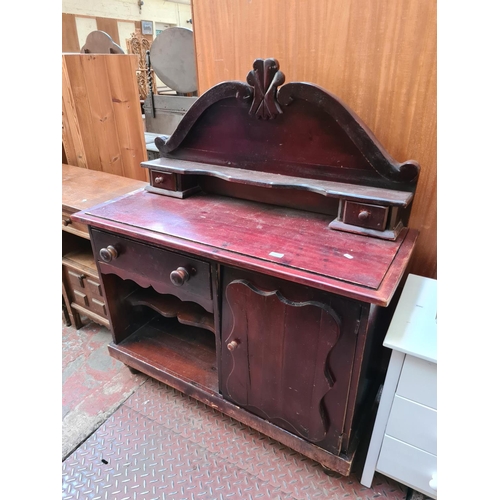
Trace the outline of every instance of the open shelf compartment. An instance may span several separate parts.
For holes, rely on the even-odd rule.
[[[128,280],[123,280],[115,275],[107,275],[115,284],[120,296],[119,305],[120,313],[130,318],[128,333],[123,337],[114,335],[114,341],[109,346],[110,355],[131,367],[171,385],[173,381],[196,387],[202,387],[213,394],[219,394],[214,316],[195,302],[182,301],[174,295],[157,293],[152,287],[142,288]]]
[[[144,364],[148,365],[168,378],[172,376],[193,385],[202,386],[214,393],[218,393],[218,382],[215,343],[214,336],[206,330],[181,324],[174,318],[167,318],[155,313],[154,318],[119,344],[112,343],[109,347],[111,355],[120,354],[117,358],[128,364],[127,360],[138,360]]]

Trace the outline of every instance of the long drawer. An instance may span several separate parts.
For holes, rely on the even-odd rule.
[[[132,279],[141,286],[145,288],[151,286],[159,293],[172,294],[184,301],[192,301],[202,305],[209,313],[213,311],[212,295],[209,263],[201,260],[147,244],[128,239],[114,234],[92,229],[91,232],[96,261],[102,273],[115,273],[123,279]],[[108,250],[111,246],[112,258],[107,261],[101,254],[101,249]],[[177,281],[172,276],[172,272],[176,273]],[[105,257],[109,255],[104,251]]]
[[[62,230],[72,233],[84,238],[89,239],[88,226],[82,223],[71,220],[71,214],[74,213],[64,209],[62,211]]]
[[[437,491],[431,488],[429,484],[431,480],[437,473],[437,457],[431,454],[395,439],[385,435],[377,464],[377,470],[386,475],[434,498],[436,498]]]
[[[422,405],[396,395],[394,399],[386,430],[386,434],[399,440],[432,454],[437,455],[437,411],[428,407]]]

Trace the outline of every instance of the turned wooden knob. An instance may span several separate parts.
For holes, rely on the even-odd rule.
[[[234,351],[238,346],[240,342],[237,340],[233,340],[227,344],[227,349],[230,351]]]
[[[67,218],[65,219],[63,219],[62,222],[63,225],[66,226],[70,225],[72,223],[71,219]]]
[[[365,220],[369,218],[370,214],[371,213],[363,209],[358,215],[358,219],[361,220]]]
[[[165,179],[161,176],[157,176],[159,177],[155,177],[154,182],[156,184],[161,184],[164,180]]]
[[[188,270],[183,267],[180,267],[170,273],[170,278],[172,283],[176,286],[181,286],[189,280],[190,276]]]
[[[110,245],[105,248],[102,248],[99,253],[101,259],[105,262],[110,262],[118,257],[118,252],[115,247],[114,247]]]

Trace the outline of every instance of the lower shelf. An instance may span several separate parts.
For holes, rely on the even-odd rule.
[[[218,393],[218,382],[215,343],[214,337],[212,333],[202,329],[181,324],[174,318],[165,318],[161,316],[157,316],[122,342],[118,344],[111,343],[109,347],[111,355],[127,364],[127,360],[132,360],[144,363],[154,368],[158,372],[181,379],[193,385],[203,387],[214,393]]]

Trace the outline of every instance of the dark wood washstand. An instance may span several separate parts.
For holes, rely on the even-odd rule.
[[[214,86],[195,102],[170,138],[155,139],[162,158],[141,164],[151,176],[147,188],[74,214],[72,219],[89,225],[95,260],[103,287],[113,341],[109,348],[111,356],[189,395],[342,474],[349,474],[359,438],[368,430],[366,422],[387,365],[381,343],[405,275],[418,233],[406,227],[420,169],[416,162],[395,163],[364,124],[344,103],[323,89],[309,83],[285,83],[277,60],[256,60],[245,82],[229,81]]]

